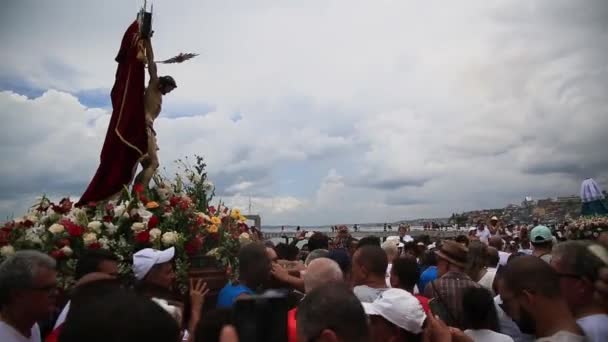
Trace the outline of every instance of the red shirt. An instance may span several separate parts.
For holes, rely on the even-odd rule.
[[[287,330],[288,342],[297,342],[296,321],[297,307],[288,311],[287,324]],[[428,303],[427,306],[428,308]]]
[[[429,303],[428,305],[429,299],[428,298],[420,295],[414,295],[419,301],[423,308],[423,309],[427,315],[430,314],[430,310]]]

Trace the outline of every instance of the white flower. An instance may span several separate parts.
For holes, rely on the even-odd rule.
[[[174,231],[170,231],[163,234],[161,239],[164,246],[171,246],[175,244],[177,242],[178,238],[178,233]]]
[[[98,241],[102,248],[105,249],[109,249],[109,242],[110,242],[107,238],[103,237],[98,240]]]
[[[29,215],[28,215],[26,219],[34,223],[37,223],[39,219],[38,218],[36,215],[31,214]]]
[[[141,222],[136,222],[132,224],[131,229],[132,229],[134,233],[138,233],[144,230],[145,230],[145,224]]]
[[[73,250],[68,246],[65,246],[61,248],[61,250],[65,256],[69,257],[70,256],[73,254]]]
[[[165,201],[166,199],[167,201],[170,195],[169,193],[170,193],[169,189],[166,187],[159,187],[158,189],[157,187],[157,192],[161,200]]]
[[[4,257],[7,257],[15,253],[15,251],[14,247],[10,245],[7,245],[0,248],[0,255]]]
[[[89,245],[93,243],[97,242],[97,235],[94,233],[85,233],[83,236],[83,238],[84,244],[88,246]]]
[[[238,239],[241,244],[246,244],[250,242],[251,242],[251,238],[249,234],[246,232],[244,232],[240,234]]]
[[[62,233],[65,229],[63,225],[57,223],[52,225],[51,225],[48,230],[53,234],[57,234]]]
[[[31,243],[34,244],[38,245],[42,245],[42,241],[40,237],[40,233],[37,229],[33,228],[26,230],[25,239]]]
[[[106,229],[106,233],[109,235],[114,235],[118,229],[113,223],[109,222],[104,222],[104,225]]]
[[[158,240],[162,234],[162,232],[161,230],[157,228],[154,228],[149,231],[150,238],[150,242],[154,242]]]
[[[120,204],[122,205],[115,206],[114,209],[114,213],[115,217],[122,217],[126,210],[126,205],[124,204]]]
[[[101,226],[103,225],[102,222],[98,221],[93,221],[88,224],[88,229],[94,232],[99,233],[101,232]]]
[[[204,190],[208,192],[212,191],[214,189],[214,185],[213,183],[209,181],[205,181],[203,187]]]

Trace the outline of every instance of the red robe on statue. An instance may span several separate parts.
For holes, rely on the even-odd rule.
[[[120,49],[116,58],[118,65],[114,85],[111,91],[111,97],[113,110],[100,158],[100,164],[95,175],[77,205],[82,205],[107,199],[119,193],[123,188],[131,183],[140,159],[144,157],[147,151],[147,138],[144,105],[145,77],[145,68],[143,50],[139,38],[139,25],[136,20],[129,27],[123,37]]]

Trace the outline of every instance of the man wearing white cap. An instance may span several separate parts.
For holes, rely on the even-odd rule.
[[[164,298],[171,291],[175,276],[172,263],[175,253],[174,247],[161,251],[150,248],[142,249],[133,255],[133,272],[138,283],[138,287],[141,293],[147,296]]]
[[[426,319],[426,316],[422,307],[418,300],[411,294],[403,289],[387,289],[373,303],[362,303],[366,314],[370,317],[371,342],[402,341],[407,341],[416,336],[422,334],[422,327]]]
[[[499,229],[498,224],[499,220],[497,216],[492,216],[490,220],[490,223],[488,227],[492,235],[494,235],[498,234]]]

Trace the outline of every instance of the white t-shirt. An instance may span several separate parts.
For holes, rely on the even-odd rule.
[[[385,279],[386,284],[389,289],[391,287],[391,283],[390,281],[391,275],[392,263],[389,263],[387,267]]]
[[[506,252],[500,251],[498,251],[499,257],[499,265],[506,266],[509,258],[511,254]],[[498,265],[497,266],[498,268]]]
[[[493,284],[496,274],[496,268],[487,268],[486,272],[478,282],[478,284],[491,291],[492,294],[494,294],[493,288]]]
[[[584,342],[586,341],[585,337],[580,335],[574,334],[570,332],[564,331],[560,331],[555,334],[551,336],[540,338],[537,339],[536,342]]]
[[[507,335],[498,333],[491,330],[485,329],[474,330],[472,329],[468,329],[463,332],[467,335],[472,338],[474,342],[513,342],[513,339]]]
[[[69,311],[70,305],[70,301],[68,301],[64,308],[62,310],[56,321],[53,329],[55,329],[60,325],[66,321],[67,315]]]
[[[481,242],[487,244],[489,243],[489,239],[491,235],[491,234],[490,230],[486,227],[483,228],[485,229],[481,231],[477,230],[476,233],[476,237],[478,237]]]
[[[354,287],[353,291],[357,298],[363,303],[370,303],[375,301],[382,293],[389,288],[372,288],[366,285],[362,285]]]
[[[608,314],[594,314],[578,319],[577,323],[581,328],[585,334],[589,342],[601,342],[608,341]]]
[[[27,338],[11,326],[0,320],[0,341],[5,342],[41,342],[40,332],[38,324],[34,324],[31,330],[31,334],[30,338]]]

